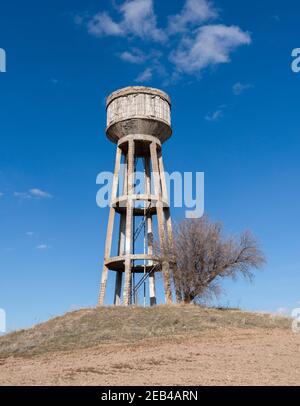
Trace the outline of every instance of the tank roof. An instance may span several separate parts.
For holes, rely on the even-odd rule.
[[[132,94],[136,94],[141,93],[159,96],[160,97],[168,102],[171,107],[171,99],[169,95],[163,91],[162,91],[158,89],[149,87],[141,86],[129,86],[115,91],[108,96],[106,100],[106,108],[108,107],[111,102],[117,98],[125,96]]]

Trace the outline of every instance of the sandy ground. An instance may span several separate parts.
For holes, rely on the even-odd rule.
[[[93,349],[71,352],[47,354],[28,359],[16,359],[12,358],[0,360],[0,385],[99,385],[103,386],[116,385],[252,385],[300,385],[300,334],[294,334],[288,331],[278,330],[256,330],[226,330],[215,332],[206,332],[196,337],[184,337],[160,341],[156,340],[139,343],[138,345],[105,345]]]

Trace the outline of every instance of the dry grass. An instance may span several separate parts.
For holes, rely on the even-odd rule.
[[[151,338],[168,338],[187,334],[197,334],[209,330],[221,330],[228,327],[244,329],[290,329],[290,320],[282,317],[276,317],[267,314],[247,313],[237,310],[208,309],[192,305],[188,306],[177,306],[158,306],[154,308],[140,308],[136,307],[130,308],[108,308],[90,308],[68,313],[63,316],[52,319],[45,323],[36,326],[30,329],[15,332],[0,338],[0,358],[6,358],[10,356],[19,357],[30,357],[40,354],[59,351],[70,351],[95,347],[103,344],[132,343]]]

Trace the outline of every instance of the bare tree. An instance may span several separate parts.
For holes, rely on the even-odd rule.
[[[172,262],[174,284],[178,301],[188,303],[197,300],[201,300],[208,294],[216,294],[219,292],[221,279],[226,277],[235,278],[240,275],[252,281],[254,274],[254,269],[259,269],[265,262],[265,257],[257,242],[250,232],[245,232],[236,238],[232,237],[225,237],[223,234],[223,227],[221,223],[211,223],[207,217],[193,220],[184,220],[174,228],[174,240],[170,247],[163,249],[164,253],[160,254],[161,261],[167,260]]]

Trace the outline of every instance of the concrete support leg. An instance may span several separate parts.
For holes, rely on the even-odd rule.
[[[149,212],[147,215],[146,222],[147,237],[148,255],[153,255],[153,225],[152,216]],[[145,194],[151,195],[151,180],[150,161],[150,157],[146,156],[144,159],[145,173]],[[150,306],[153,306],[157,304],[156,297],[155,277],[155,273],[149,276],[149,288]],[[153,261],[148,261],[148,265],[153,265]]]
[[[105,305],[104,304],[106,290],[108,275],[108,268],[105,266],[103,266],[102,274],[101,278],[100,289],[98,305],[101,306]]]
[[[157,206],[157,212],[158,228],[160,244],[160,248],[163,255],[164,253],[167,241],[166,242],[165,225],[164,212],[162,200],[162,193],[160,181],[159,166],[157,151],[157,146],[155,142],[152,142],[150,146],[150,151],[151,157],[154,182],[155,195],[158,197]],[[165,259],[162,264],[162,271],[164,282],[165,295],[165,299],[167,304],[172,304],[172,299],[171,282],[170,275],[169,262]]]
[[[118,255],[120,256],[124,255],[125,249],[125,241],[126,215],[122,213],[120,220],[119,240],[119,244]],[[117,306],[121,305],[121,292],[122,286],[123,272],[116,272],[115,296],[114,300],[114,304]]]
[[[155,275],[155,274],[155,272],[149,276],[149,292],[150,302],[150,306],[154,306],[157,304],[156,295]],[[152,219],[150,218],[151,223],[152,223]],[[151,225],[152,227],[152,224]]]
[[[132,283],[131,260],[132,241],[133,237],[132,235],[133,221],[133,207],[134,203],[132,199],[132,195],[134,191],[134,157],[135,147],[134,140],[129,140],[128,144],[128,163],[127,167],[128,185],[127,200],[126,223],[126,229],[125,252],[126,255],[125,260],[125,275],[124,298],[124,305],[127,306],[131,305],[132,301]]]
[[[175,248],[174,247],[173,230],[170,212],[171,211],[168,207],[165,211],[167,229],[168,239],[168,241],[170,248],[171,253],[173,253]],[[175,290],[176,300],[177,303],[181,303],[182,301],[180,290],[180,284],[177,277],[176,272],[172,266],[171,264],[171,273]]]
[[[121,294],[122,284],[123,272],[116,272],[115,292],[114,302],[115,306],[120,306],[121,304]]]
[[[108,223],[105,250],[105,254],[104,256],[106,261],[110,257],[111,251],[112,242],[113,228],[115,216],[115,210],[112,206],[110,210]],[[122,152],[118,146],[117,150],[115,166],[113,183],[112,190],[112,200],[116,199],[118,185],[119,175],[121,162]],[[106,290],[108,275],[108,268],[104,265],[102,272],[101,282],[100,287],[99,301],[98,302],[99,306],[103,306],[104,304]]]

